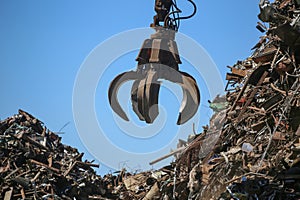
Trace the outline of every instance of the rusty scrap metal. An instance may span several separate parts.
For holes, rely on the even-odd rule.
[[[210,105],[214,112],[209,125],[204,127],[201,134],[192,135],[187,142],[179,141],[178,149],[171,153],[156,160],[159,161],[175,153],[176,161],[154,173],[163,174],[159,177],[147,172],[142,173],[144,178],[134,183],[139,190],[121,193],[133,199],[193,199],[197,200],[204,199],[300,199],[300,103],[300,45],[299,41],[300,35],[300,24],[299,20],[300,8],[300,2],[290,0],[276,1],[272,3],[266,0],[262,0],[259,5],[261,10],[259,17],[264,23],[269,23],[268,27],[259,22],[260,29],[266,33],[252,49],[253,53],[247,58],[229,67],[231,72],[226,75],[228,83],[225,89],[228,93],[223,97],[217,97]],[[131,179],[142,175],[136,174],[126,178]],[[134,87],[138,88],[137,83]]]
[[[61,143],[61,138],[53,132],[47,129],[43,123],[25,111],[19,110],[19,114],[10,117],[0,123],[0,199],[11,200],[18,199],[88,199],[89,195],[103,194],[103,190],[106,190],[102,178],[96,174],[92,167],[99,167],[99,165],[86,161],[81,161],[83,154],[76,149]],[[73,162],[77,165],[72,165]]]
[[[300,89],[299,77],[300,71],[300,45],[298,41],[300,36],[299,21],[300,6],[298,1],[276,1],[272,3],[266,0],[262,0],[260,4],[261,13],[258,17],[264,22],[269,22],[269,27],[266,31],[266,35],[261,38],[258,44],[254,46],[252,55],[244,61],[239,61],[234,66],[230,67],[231,73],[227,74],[228,83],[226,87],[226,97],[229,104],[227,111],[224,125],[218,141],[210,153],[204,158],[199,157],[194,166],[199,166],[197,171],[200,175],[199,182],[200,187],[193,198],[200,199],[300,199],[300,183],[298,178],[300,174],[300,164],[299,143],[299,137],[300,109],[299,105]],[[184,173],[196,173],[191,170]],[[183,156],[180,160],[186,160]],[[185,162],[180,162],[182,166]]]

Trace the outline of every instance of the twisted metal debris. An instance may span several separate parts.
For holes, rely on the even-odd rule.
[[[0,123],[0,199],[8,200],[21,199],[64,199],[68,200],[75,199],[87,199],[91,196],[105,193],[105,183],[103,179],[96,174],[92,167],[99,167],[99,165],[91,162],[81,160],[84,154],[79,152],[74,148],[61,143],[61,137],[46,128],[43,123],[25,111],[19,110],[19,114],[10,117]]]
[[[266,33],[252,49],[254,51],[252,55],[243,61],[238,61],[234,66],[230,67],[231,72],[227,74],[226,98],[228,103],[224,125],[220,132],[220,138],[211,152],[204,158],[199,157],[199,161],[195,165],[199,174],[197,192],[190,188],[191,193],[197,193],[192,198],[197,199],[300,199],[300,125],[300,80],[300,1],[283,0],[272,3],[268,1],[261,1],[259,19],[270,25],[267,27],[259,22],[257,28]],[[203,146],[200,142],[198,146]]]

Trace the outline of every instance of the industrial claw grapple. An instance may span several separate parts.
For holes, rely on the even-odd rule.
[[[121,85],[127,81],[134,81],[131,91],[131,101],[134,112],[136,113],[140,120],[151,123],[155,120],[159,113],[158,106],[158,98],[162,79],[178,84],[181,86],[183,93],[183,99],[180,108],[177,124],[180,125],[186,122],[194,116],[198,109],[200,101],[200,93],[195,79],[190,75],[184,72],[180,71],[178,66],[181,62],[176,42],[175,41],[175,35],[178,30],[180,20],[192,17],[196,12],[196,4],[191,0],[187,0],[194,6],[194,11],[190,16],[180,17],[179,14],[182,11],[177,7],[176,3],[171,0],[156,0],[155,5],[155,10],[157,14],[154,18],[154,22],[150,26],[155,29],[156,33],[151,35],[150,39],[146,39],[144,42],[136,60],[138,63],[136,70],[122,73],[113,80],[110,85],[108,94],[109,102],[113,110],[122,118],[127,121],[129,120],[126,114],[119,104],[117,97],[117,92]]]

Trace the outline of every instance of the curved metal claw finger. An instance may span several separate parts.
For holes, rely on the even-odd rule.
[[[146,78],[142,79],[139,83],[137,93],[137,104],[138,112],[142,115],[143,119],[143,121],[146,121],[145,113],[144,108],[145,92],[146,82]]]
[[[171,72],[163,74],[162,78],[178,84],[182,87],[183,93],[183,100],[182,100],[179,112],[179,116],[177,122],[178,126],[179,125],[183,124],[193,117],[196,113],[198,109],[200,102],[200,93],[195,79],[187,73],[178,71],[171,71]]]
[[[142,80],[138,80],[134,81],[131,91],[131,100],[133,111],[137,114],[138,118],[142,121],[145,121],[145,119],[142,113],[143,113],[143,112],[139,110],[138,103],[138,93],[139,91],[137,90],[141,89],[141,85],[140,87],[141,82],[143,79]]]
[[[155,120],[159,113],[158,106],[158,102],[160,86],[160,82],[158,81],[158,77],[157,72],[150,70],[147,74],[146,78],[145,83],[143,98],[142,104],[141,104],[143,112],[143,115],[147,123],[153,123],[154,119]]]
[[[121,118],[127,121],[129,121],[129,120],[126,114],[120,105],[118,101],[117,96],[118,91],[122,84],[128,81],[132,80],[136,80],[141,78],[139,74],[138,74],[134,71],[128,71],[130,72],[125,72],[117,76],[110,84],[108,94],[109,102],[114,112],[118,114]]]
[[[132,106],[134,111],[138,116],[140,120],[145,121],[148,123],[153,123],[154,119],[155,120],[159,113],[158,106],[158,101],[160,86],[160,82],[156,80],[158,79],[156,72],[150,70],[142,80],[136,80],[133,84],[131,91],[131,96]]]
[[[182,86],[183,94],[183,99],[180,107],[178,121],[177,119],[177,124],[179,125],[183,124],[193,117],[196,113],[198,109],[200,102],[200,93],[196,82],[189,74],[182,72],[181,71],[183,80]]]

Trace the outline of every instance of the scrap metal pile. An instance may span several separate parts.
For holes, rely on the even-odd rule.
[[[186,142],[182,140],[176,151],[157,160],[158,161],[172,154],[176,155],[176,161],[167,167],[155,172],[138,174],[123,179],[133,183],[134,187],[126,186],[127,190],[135,191],[137,195],[127,199],[243,199],[300,199],[300,81],[300,2],[289,0],[271,2],[261,0],[259,19],[269,27],[259,22],[257,28],[261,31],[266,33],[253,48],[253,54],[243,61],[238,61],[230,70],[226,77],[228,81],[226,88],[227,93],[225,97],[217,97],[209,106],[216,111],[212,117],[209,126],[204,127],[203,133],[195,135]],[[162,176],[157,178],[157,172]]]
[[[260,4],[259,20],[269,24],[268,28],[263,23],[258,23],[257,29],[267,32],[253,48],[254,52],[250,57],[245,60],[237,62],[233,67],[229,67],[232,71],[225,76],[228,81],[226,88],[228,106],[224,119],[224,123],[220,131],[218,140],[212,150],[204,158],[201,149],[206,144],[205,140],[212,138],[211,134],[215,129],[213,125],[207,130],[208,135],[199,143],[199,160],[190,173],[190,182],[195,185],[190,188],[191,198],[200,199],[300,199],[300,79],[300,1],[278,0],[272,3],[262,0]],[[186,163],[186,157],[182,157],[182,163]]]
[[[97,175],[91,167],[99,167],[99,165],[86,161],[82,161],[83,153],[79,153],[77,149],[62,144],[60,137],[46,128],[43,123],[26,112],[19,110],[19,114],[10,117],[5,120],[0,122],[0,199],[8,200],[19,199],[64,199],[68,200],[79,199],[90,199],[94,196],[105,194],[106,192],[105,182],[101,177]]]
[[[203,133],[195,135],[186,142],[181,140],[176,151],[150,163],[154,163],[170,155],[176,155],[176,162],[156,172],[138,174],[124,178],[134,185],[125,184],[126,189],[138,194],[125,199],[241,199],[300,199],[300,64],[300,2],[296,0],[277,0],[272,3],[265,0],[261,0],[259,18],[263,23],[259,22],[257,28],[262,32],[267,32],[253,48],[253,54],[243,61],[238,61],[234,66],[229,67],[231,72],[226,75],[228,83],[225,89],[227,93],[225,97],[217,97],[209,106],[216,111],[212,117],[209,126],[204,127]],[[160,174],[158,179],[156,173]]]

